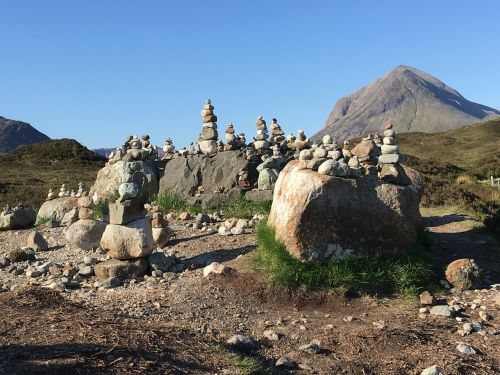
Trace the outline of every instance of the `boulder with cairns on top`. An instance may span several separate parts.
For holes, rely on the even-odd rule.
[[[31,207],[23,205],[19,205],[12,208],[7,205],[0,213],[0,230],[4,230],[23,229],[28,228],[34,225],[36,221],[36,213]]]

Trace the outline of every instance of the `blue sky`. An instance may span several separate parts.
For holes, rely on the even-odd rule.
[[[200,110],[206,98],[213,99],[221,133],[230,120],[238,132],[244,131],[248,137],[255,134],[255,120],[260,114],[269,121],[275,116],[288,134],[302,128],[310,135],[322,128],[328,114],[339,97],[349,94],[400,64],[411,65],[434,75],[469,99],[490,106],[500,106],[500,2],[495,0],[471,1],[310,1],[166,0],[161,1],[93,0],[0,0],[1,27],[0,36],[0,116],[28,122],[52,138],[74,138],[90,148],[119,146],[128,134],[150,133],[154,144],[161,145],[166,137],[172,137],[178,148],[196,140],[201,128]]]

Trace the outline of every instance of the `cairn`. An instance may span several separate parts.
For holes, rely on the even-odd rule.
[[[163,147],[164,157],[166,159],[172,159],[175,154],[175,147],[171,138],[167,138],[164,143]]]
[[[77,202],[78,210],[78,216],[79,220],[86,220],[93,219],[94,215],[93,206],[94,208],[94,203],[91,197],[85,196],[80,198],[79,198]]]
[[[380,155],[378,159],[379,169],[379,176],[383,181],[404,185],[411,184],[411,181],[399,163],[402,160],[396,140],[396,135],[392,124],[387,124],[385,127],[383,142],[381,149],[382,155]]]
[[[47,201],[55,199],[57,196],[50,187],[49,189],[47,197],[46,201],[47,199]]]
[[[267,150],[270,148],[270,144],[268,140],[269,137],[266,122],[261,115],[260,115],[256,121],[257,130],[257,134],[254,138],[254,146],[256,150]]]
[[[78,186],[78,190],[75,196],[79,198],[83,196],[84,191],[83,190],[83,183],[81,182],[79,182]]]
[[[276,118],[274,118],[273,117],[271,127],[270,125],[271,130],[271,134],[270,141],[273,143],[280,143],[284,141],[285,140],[284,133],[281,128],[281,127],[278,123]]]
[[[152,160],[156,159],[157,155],[157,151],[155,146],[151,144],[149,135],[146,134],[142,136],[142,149],[146,152],[145,155],[147,158]]]
[[[203,125],[202,131],[199,138],[198,143],[199,149],[203,154],[210,155],[217,153],[217,142],[218,138],[217,125],[217,116],[213,113],[214,107],[211,103],[209,98],[204,105],[201,113]]]
[[[153,239],[155,246],[163,248],[170,239],[172,235],[172,230],[168,226],[168,222],[161,211],[159,206],[152,206],[149,214],[151,218],[151,222]]]
[[[325,148],[328,152],[333,151],[337,149],[337,142],[333,140],[330,134],[325,134],[322,138],[322,143]]]
[[[241,142],[241,138],[237,135],[235,134],[234,125],[230,122],[225,129],[226,137],[226,143],[227,143],[224,148],[226,151],[239,149],[245,146],[244,143]]]
[[[362,141],[358,144],[351,150],[351,154],[356,157],[364,170],[364,174],[369,178],[374,179],[378,179],[378,168],[377,170],[378,156],[380,155],[380,151],[371,135],[367,135],[369,136],[362,138]]]
[[[58,194],[58,197],[62,197],[66,196],[66,185],[64,184],[63,183]]]

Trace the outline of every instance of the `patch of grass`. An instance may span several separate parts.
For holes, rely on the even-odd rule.
[[[429,287],[434,277],[431,267],[430,244],[427,236],[423,231],[419,236],[418,242],[406,257],[393,258],[387,257],[365,257],[353,256],[321,263],[317,262],[303,262],[291,256],[287,251],[284,244],[275,239],[275,231],[263,221],[257,226],[257,239],[258,247],[253,262],[254,268],[268,275],[273,283],[289,287],[296,287],[301,285],[313,288],[340,289],[349,290],[364,293],[396,293],[403,296],[414,296],[425,287]]]
[[[35,226],[39,226],[44,224],[52,220],[53,216],[52,217],[48,216],[37,216],[36,223],[35,221]]]
[[[244,375],[268,375],[272,374],[272,370],[263,365],[260,361],[251,356],[242,354],[238,352],[234,351],[227,347],[221,344],[215,344],[213,347],[216,352],[228,355],[231,363],[236,367],[240,369],[240,373]]]
[[[152,203],[159,205],[163,211],[178,213],[185,211],[191,214],[197,214],[203,212],[212,212],[219,211],[227,218],[235,217],[240,218],[250,219],[256,214],[268,214],[271,206],[271,202],[252,202],[245,200],[242,196],[238,199],[207,206],[203,207],[199,204],[191,204],[176,196],[167,193],[159,196]]]

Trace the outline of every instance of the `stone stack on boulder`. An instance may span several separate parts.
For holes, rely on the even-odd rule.
[[[306,136],[303,130],[299,129],[297,133],[297,136],[295,140],[290,145],[290,147],[295,149],[297,152],[301,150],[306,149],[311,147],[309,139]]]
[[[208,155],[212,155],[217,153],[217,142],[218,138],[217,125],[217,116],[213,113],[214,107],[211,103],[209,98],[204,105],[201,113],[203,125],[202,131],[199,138],[198,143],[199,148],[202,153]]]
[[[357,158],[364,170],[364,174],[368,177],[372,179],[378,179],[378,171],[377,167],[378,157],[380,154],[380,150],[375,143],[370,135],[365,138],[351,150],[352,155]]]
[[[50,187],[49,189],[46,200],[47,201],[51,200],[56,198],[57,196]]]
[[[107,251],[112,260],[100,264],[100,271],[95,271],[97,276],[101,275],[101,279],[109,274],[102,270],[112,267],[117,267],[118,262],[123,267],[137,266],[138,269],[146,271],[147,263],[146,257],[152,253],[154,245],[151,218],[147,216],[140,198],[139,188],[136,183],[122,183],[118,189],[120,197],[114,202],[109,205],[109,218],[110,224],[106,228],[101,238],[100,245],[103,250]],[[145,263],[146,267],[142,267]]]
[[[79,198],[77,202],[78,208],[78,216],[79,220],[84,220],[93,219],[93,211],[94,203],[91,197],[85,196],[80,198]]]
[[[419,205],[422,190],[420,185],[421,179],[415,179],[411,185],[404,186],[361,178],[337,178],[333,173],[329,176],[301,167],[301,160],[289,162],[281,172],[275,186],[272,206],[268,222],[276,231],[276,238],[283,242],[290,253],[295,257],[302,260],[324,260],[352,255],[365,255],[372,256],[405,254],[415,243],[421,220]],[[327,163],[331,164],[333,170],[338,170],[340,163],[332,158],[320,165],[320,169]]]
[[[269,150],[270,146],[270,144],[268,140],[269,137],[266,122],[261,115],[256,121],[257,133],[257,134],[254,138],[254,148],[257,150],[261,150],[265,151]]]
[[[151,142],[150,139],[150,135],[146,134],[142,136],[142,148],[146,153],[146,159],[151,160],[156,160],[158,155],[156,148]]]
[[[328,152],[335,151],[337,148],[337,142],[333,140],[330,134],[325,134],[322,138],[322,143],[324,147]]]
[[[163,148],[164,156],[165,159],[171,159],[175,154],[175,147],[171,138],[167,138],[165,141]]]
[[[384,181],[403,185],[407,185],[411,184],[411,180],[406,174],[403,168],[399,163],[402,160],[396,140],[396,134],[391,123],[385,126],[383,142],[381,149],[382,156],[381,154],[378,159],[379,169],[379,177]]]
[[[226,144],[223,148],[224,151],[230,151],[240,149],[245,146],[240,137],[240,136],[236,135],[235,132],[234,125],[230,122],[225,129],[226,139]],[[220,145],[218,145],[219,149]]]
[[[278,123],[276,118],[274,118],[273,117],[271,127],[270,125],[271,131],[271,135],[270,139],[271,143],[278,143],[278,144],[284,141],[285,140],[284,133],[281,127]]]
[[[258,181],[257,185],[259,190],[273,190],[281,169],[285,161],[283,157],[279,156],[271,156],[264,155],[262,158],[263,162],[257,166],[257,170],[259,173]]]

